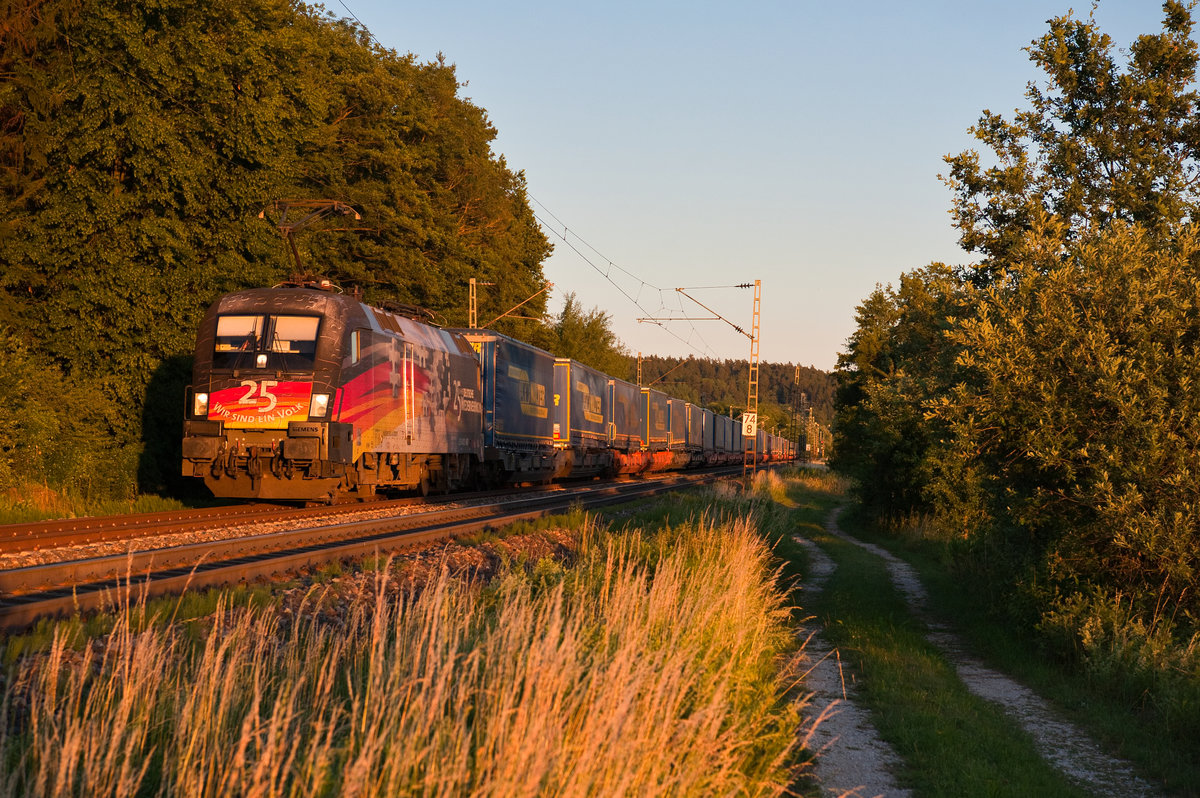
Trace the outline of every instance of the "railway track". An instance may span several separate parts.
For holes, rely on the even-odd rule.
[[[566,511],[573,506],[593,508],[702,484],[740,472],[737,467],[698,474],[676,474],[634,482],[596,484],[529,495],[508,496],[501,500],[406,515],[389,514],[344,522],[329,518],[314,526],[125,553],[0,570],[0,629],[13,630],[24,628],[42,618],[112,607],[132,596],[178,593],[184,590],[231,584],[316,567],[325,563],[378,553],[392,553],[492,527]],[[388,501],[352,508],[387,509]],[[258,523],[265,513],[244,515]],[[145,534],[149,526],[142,524],[133,535]],[[167,526],[188,521],[164,520]],[[305,511],[292,510],[292,520]],[[318,508],[327,517],[331,508]]]
[[[0,555],[163,535],[197,529],[220,529],[262,523],[351,515],[368,510],[386,510],[453,501],[470,501],[493,496],[512,495],[512,490],[460,494],[430,499],[407,498],[369,502],[357,502],[301,508],[262,503],[233,505],[129,515],[73,518],[18,524],[0,525]],[[539,490],[558,490],[558,486],[546,486]]]

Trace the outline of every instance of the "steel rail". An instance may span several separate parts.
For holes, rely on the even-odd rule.
[[[346,503],[303,508],[260,503],[113,516],[92,516],[17,524],[0,525],[0,554],[28,552],[60,547],[152,536],[203,529],[220,529],[252,523],[261,523],[340,515],[423,504],[433,505],[454,501],[468,501],[495,495],[508,495],[512,491],[492,491],[444,495],[425,499],[412,497],[397,499]],[[559,486],[542,486],[541,490],[557,490]]]
[[[142,534],[144,530],[154,530],[173,525],[195,525],[199,523],[236,523],[245,518],[271,510],[279,511],[279,506],[252,504],[108,516],[90,516],[0,525],[0,553],[31,551],[62,545],[94,542]]]
[[[0,629],[18,630],[29,626],[41,618],[118,606],[140,595],[155,596],[191,589],[232,584],[374,553],[390,553],[476,531],[561,512],[576,506],[592,508],[691,487],[728,476],[737,470],[681,475],[651,482],[616,483],[503,502],[416,515],[372,519],[90,559],[0,571]]]

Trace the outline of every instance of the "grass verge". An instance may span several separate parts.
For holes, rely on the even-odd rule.
[[[825,533],[811,536],[836,562],[837,568],[812,606],[824,623],[826,637],[852,665],[859,699],[871,712],[881,736],[890,743],[906,764],[898,778],[920,795],[967,797],[972,796],[1085,795],[1042,759],[1030,739],[1000,708],[971,694],[945,659],[925,640],[923,627],[912,617],[902,597],[893,589],[882,559]]]
[[[344,571],[313,587],[292,605],[224,598],[163,617],[151,604],[128,606],[101,632],[81,644],[78,624],[48,630],[49,642],[14,653],[0,685],[0,795],[148,795],[155,794],[370,795],[636,795],[782,794],[794,777],[799,709],[788,693],[796,645],[771,551],[759,533],[757,513],[768,504],[740,496],[715,496],[704,502],[711,511],[614,534],[593,522],[581,523],[569,561],[512,557],[487,581],[435,561],[418,587],[402,587],[396,569],[377,562],[348,589]]]
[[[1108,685],[1098,685],[1092,675],[1075,663],[1050,655],[1037,636],[1005,620],[976,593],[966,589],[949,564],[940,543],[886,533],[860,522],[854,534],[887,549],[916,568],[928,593],[931,610],[950,623],[975,654],[993,667],[1011,675],[1054,703],[1070,720],[1084,728],[1114,754],[1133,762],[1145,776],[1164,785],[1171,795],[1200,796],[1200,748],[1193,739],[1165,733],[1157,714],[1144,708],[1141,696],[1109,691]]]
[[[98,499],[51,488],[46,485],[37,483],[28,483],[0,492],[0,524],[20,524],[52,519],[77,517],[159,512],[226,503],[209,498],[185,503],[177,499],[150,494],[145,494],[126,499]]]

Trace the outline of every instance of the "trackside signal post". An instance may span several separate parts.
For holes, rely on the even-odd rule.
[[[752,324],[750,365],[748,385],[747,414],[749,420],[744,424],[743,435],[743,443],[746,443],[746,426],[750,429],[749,447],[744,450],[743,477],[749,467],[757,471],[757,431],[756,427],[758,398],[758,367],[761,293],[761,280],[755,280]]]

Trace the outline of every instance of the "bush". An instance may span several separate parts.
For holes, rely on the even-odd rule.
[[[1072,652],[1098,690],[1121,699],[1125,704],[1151,713],[1162,720],[1164,734],[1179,740],[1200,738],[1200,632],[1180,636],[1172,621],[1163,617],[1149,624],[1132,602],[1119,594],[1109,595],[1094,591],[1064,595],[1043,616],[1039,629],[1058,649]]]

